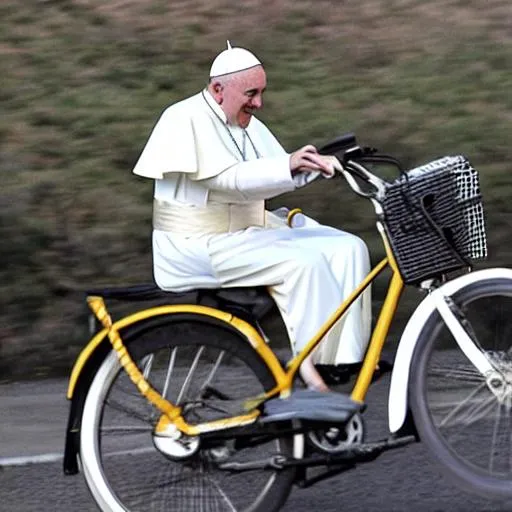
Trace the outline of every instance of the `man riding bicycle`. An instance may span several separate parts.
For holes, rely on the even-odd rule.
[[[367,275],[370,263],[367,247],[361,239],[349,233],[322,225],[307,216],[303,228],[290,228],[284,220],[265,209],[265,200],[306,185],[321,176],[330,177],[335,173],[331,157],[320,155],[314,146],[308,144],[289,155],[266,126],[253,115],[262,105],[267,83],[264,67],[256,56],[243,48],[232,48],[229,44],[212,62],[208,84],[204,90],[167,108],[157,122],[133,171],[137,175],[154,179],[153,242],[154,277],[159,288],[176,292],[196,288],[240,287],[266,286],[277,305],[288,332],[294,352],[299,352],[334,310]],[[340,371],[362,360],[368,342],[371,323],[371,298],[369,288],[328,334],[314,353],[301,366],[301,375],[308,387],[326,392],[329,388],[314,364],[335,365]]]

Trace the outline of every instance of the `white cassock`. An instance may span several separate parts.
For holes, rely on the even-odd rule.
[[[153,253],[155,282],[164,290],[177,291],[202,288],[267,286],[282,316],[295,352],[304,347],[328,317],[365,277],[370,267],[367,247],[360,238],[307,218],[304,227],[290,229],[284,220],[265,210],[264,200],[295,189],[315,179],[320,173],[290,175],[289,156],[263,123],[253,117],[246,130],[227,124],[225,114],[206,90],[166,109],[155,126],[133,172],[155,180],[153,226]],[[315,354],[315,362],[326,364],[361,362],[368,342],[371,322],[371,298],[369,288],[324,339]]]

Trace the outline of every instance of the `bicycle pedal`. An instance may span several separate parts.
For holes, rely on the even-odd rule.
[[[341,423],[347,421],[357,412],[361,411],[364,407],[363,403],[356,402],[347,395],[339,393],[329,392],[321,392],[305,389],[301,390],[294,390],[288,398],[274,398],[264,403],[263,415],[259,418],[262,423],[268,423],[295,419],[326,422]]]

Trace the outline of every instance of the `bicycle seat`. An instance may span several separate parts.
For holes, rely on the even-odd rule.
[[[96,295],[106,299],[128,302],[153,301],[161,301],[167,304],[193,304],[210,306],[237,314],[243,311],[250,314],[259,320],[274,308],[275,304],[266,287],[246,287],[230,288],[198,289],[182,292],[174,292],[162,290],[154,283],[120,287],[106,287],[86,290],[86,296]]]

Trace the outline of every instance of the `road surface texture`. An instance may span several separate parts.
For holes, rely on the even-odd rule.
[[[86,488],[82,475],[66,476],[62,473],[62,454],[68,407],[65,397],[67,382],[62,380],[0,384],[0,512],[80,511],[85,512],[97,510]],[[388,511],[405,512],[461,512],[512,511],[512,502],[489,500],[465,493],[456,487],[445,477],[419,443],[383,454],[372,462],[306,489],[294,488],[283,510],[293,512],[320,510],[324,512],[345,511],[384,512]],[[365,415],[368,437],[373,440],[386,436],[386,401],[389,379],[385,377],[373,384],[367,398],[368,408]]]

